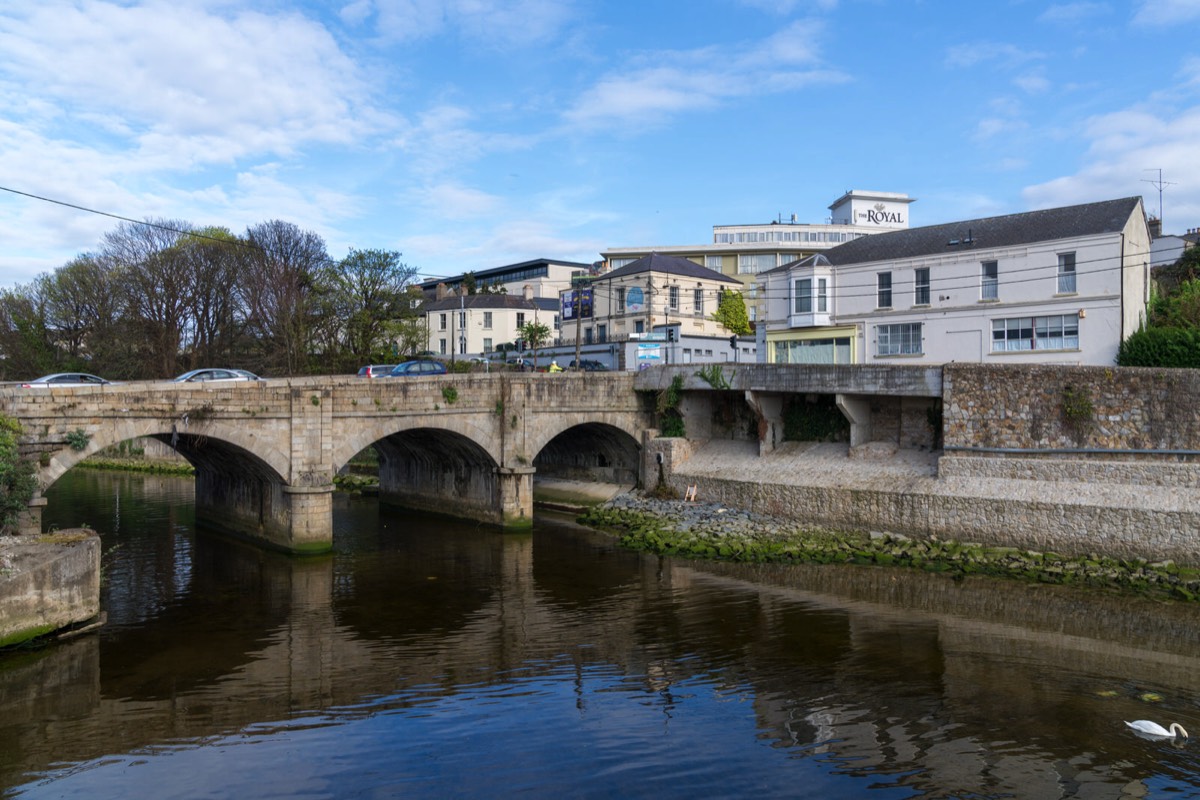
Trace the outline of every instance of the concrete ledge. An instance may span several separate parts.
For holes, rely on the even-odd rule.
[[[0,537],[0,647],[12,646],[96,618],[100,613],[99,591],[100,583],[100,541],[95,532],[88,529],[69,529],[50,534]]]

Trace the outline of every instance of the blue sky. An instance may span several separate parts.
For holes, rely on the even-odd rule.
[[[321,234],[335,259],[352,247],[396,249],[424,275],[444,275],[542,257],[592,262],[605,247],[695,244],[711,241],[711,225],[770,221],[780,215],[821,223],[829,204],[849,188],[908,193],[913,226],[1137,195],[1157,214],[1159,171],[1166,182],[1162,207],[1167,233],[1200,226],[1200,58],[1195,47],[1200,0],[1049,2],[1034,0],[719,0],[600,2],[596,0],[8,0],[0,5],[0,186],[126,217],[181,220],[242,230],[278,218]],[[0,191],[0,287],[25,282],[95,248],[118,221]]]

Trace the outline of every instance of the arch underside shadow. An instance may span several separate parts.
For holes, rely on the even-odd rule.
[[[417,428],[394,433],[373,443],[379,457],[380,501],[388,504],[488,522],[501,523],[500,480],[497,473],[497,463],[485,449],[466,436],[445,429]]]
[[[639,482],[640,447],[632,435],[610,424],[591,422],[576,425],[561,432],[544,445],[533,461],[538,477],[637,486]]]

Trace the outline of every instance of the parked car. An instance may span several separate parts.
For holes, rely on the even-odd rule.
[[[357,374],[360,377],[372,378],[387,377],[395,367],[395,364],[388,364],[386,365],[369,365],[361,367]]]
[[[202,382],[206,383],[213,382],[256,381],[263,380],[259,376],[245,370],[209,368],[193,370],[183,373],[172,380],[176,382]]]
[[[94,386],[107,385],[113,382],[92,374],[74,372],[72,373],[59,373],[43,376],[28,382],[21,384],[22,388],[63,387]]]
[[[581,359],[578,367],[584,371],[608,371],[611,369],[602,362],[595,360]],[[572,369],[576,368],[576,363],[573,359],[568,366]]]
[[[412,360],[396,365],[390,373],[390,377],[414,377],[447,374],[447,369],[445,364],[439,361],[423,360]]]

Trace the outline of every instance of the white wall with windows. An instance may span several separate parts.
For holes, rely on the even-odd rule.
[[[832,340],[831,330],[854,331],[855,345],[849,349],[858,363],[945,363],[951,361],[1114,365],[1120,341],[1136,330],[1143,317],[1148,289],[1150,242],[1141,208],[1136,209],[1122,231],[989,249],[980,240],[957,246],[948,242],[944,253],[891,261],[824,266],[808,261],[758,277],[765,298],[766,358],[774,362],[805,363],[822,349],[819,342]],[[821,314],[822,280],[826,281],[825,314]],[[825,344],[829,356],[837,352]]]

